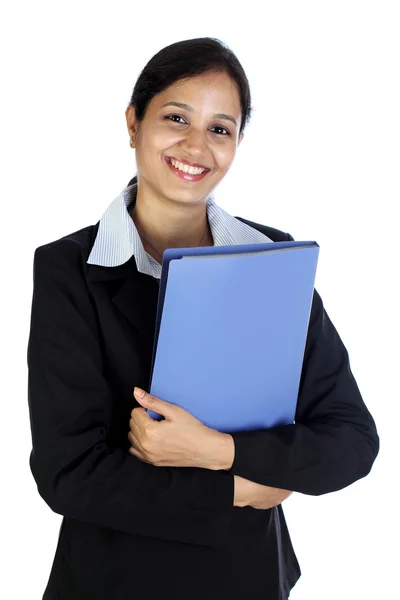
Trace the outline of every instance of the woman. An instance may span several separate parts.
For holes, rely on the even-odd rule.
[[[301,574],[286,525],[281,503],[294,491],[315,496],[341,489],[369,474],[380,447],[374,420],[364,403],[350,369],[348,353],[327,314],[319,294],[314,290],[295,424],[266,430],[224,434],[206,427],[187,411],[146,393],[142,399],[132,391],[137,387],[148,392],[162,257],[165,248],[254,243],[294,239],[286,232],[231,216],[215,204],[211,193],[231,167],[251,112],[249,83],[235,55],[215,38],[200,38],[169,45],[154,56],[140,74],[125,116],[131,143],[136,153],[137,175],[110,205],[99,222],[36,249],[34,257],[34,284],[30,333],[28,346],[29,402],[33,447],[29,463],[41,496],[54,512],[63,515],[53,566],[43,598],[47,600],[206,599],[286,600]],[[153,421],[146,412],[147,407],[165,415],[163,422]]]

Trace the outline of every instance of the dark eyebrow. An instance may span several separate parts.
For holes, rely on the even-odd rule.
[[[175,102],[169,102],[165,104],[160,108],[171,105],[179,107],[188,110],[189,112],[193,112],[194,110],[191,106],[185,103]],[[222,113],[217,113],[213,115],[213,118],[216,118],[228,120],[232,122],[237,126],[236,120],[235,120],[233,116]]]

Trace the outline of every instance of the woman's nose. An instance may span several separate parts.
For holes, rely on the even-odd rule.
[[[200,154],[204,156],[207,145],[206,133],[198,130],[193,129],[187,132],[182,145],[190,151],[192,155],[195,154],[197,158]]]

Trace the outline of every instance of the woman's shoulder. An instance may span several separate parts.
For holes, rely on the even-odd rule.
[[[78,230],[65,235],[57,239],[39,246],[34,250],[33,265],[34,275],[42,276],[45,272],[47,277],[52,277],[56,279],[59,277],[69,277],[71,280],[79,274],[79,278],[85,277],[88,257],[98,228],[98,223],[95,225],[90,225]]]
[[[75,253],[83,254],[88,256],[95,236],[98,229],[98,223],[95,225],[90,225],[76,231],[67,234],[62,237],[39,246],[35,249],[35,253],[48,253],[52,254],[56,253],[69,254],[77,254]]]

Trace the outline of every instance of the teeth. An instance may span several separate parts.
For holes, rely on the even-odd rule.
[[[170,163],[176,168],[184,172],[195,175],[203,173],[206,169],[198,168],[187,165],[179,162],[172,159],[169,159]]]

